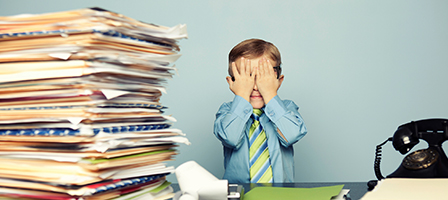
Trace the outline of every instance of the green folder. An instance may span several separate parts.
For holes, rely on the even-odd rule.
[[[341,191],[344,185],[333,185],[335,186],[330,186],[310,188],[300,188],[278,187],[256,187],[252,189],[244,195],[244,200],[273,200],[277,199],[286,200],[329,200],[334,196],[337,196]]]

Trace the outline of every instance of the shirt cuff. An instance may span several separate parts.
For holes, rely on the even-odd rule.
[[[266,115],[270,118],[271,121],[275,122],[280,118],[286,114],[287,110],[283,102],[279,97],[278,95],[276,96],[270,100],[268,104],[266,104],[264,111]]]
[[[253,108],[251,104],[246,100],[240,96],[236,95],[235,96],[231,106],[231,112],[236,114],[238,116],[243,119],[249,118],[253,111]]]

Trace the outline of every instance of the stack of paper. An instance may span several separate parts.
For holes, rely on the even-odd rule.
[[[189,144],[182,131],[170,127],[176,119],[163,113],[164,108],[159,101],[168,79],[172,76],[175,69],[174,63],[180,56],[177,41],[187,37],[186,28],[183,24],[170,28],[141,22],[125,16],[98,8],[91,8],[71,11],[33,15],[23,15],[0,17],[0,198],[37,199],[164,199],[171,198],[173,194],[169,183],[164,180],[166,176],[174,171],[173,167],[166,166],[165,161],[172,160],[176,152],[177,143]]]
[[[377,185],[373,190],[366,193],[361,199],[364,200],[406,200],[439,199],[448,199],[448,192],[446,188],[448,184],[448,178],[387,178],[379,181]]]

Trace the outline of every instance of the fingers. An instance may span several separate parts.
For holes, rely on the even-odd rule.
[[[256,76],[252,72],[251,60],[243,57],[240,60],[239,67],[237,68],[236,63],[234,62],[232,62],[232,68],[233,76],[236,78],[234,79],[238,79],[242,76],[244,76],[253,78]],[[239,71],[238,69],[239,68]]]
[[[263,57],[263,58],[259,60],[259,66],[257,75],[264,76],[271,76],[275,75],[274,68],[273,70],[273,65],[272,65],[270,60],[265,57]]]
[[[233,77],[235,77],[239,76],[239,73],[237,69],[236,64],[235,62],[232,62],[231,66],[232,64],[232,71]]]
[[[245,76],[251,76],[251,63],[250,59],[247,59],[243,57],[241,59],[241,66],[240,68],[242,72],[241,74],[243,74],[243,71]]]
[[[240,76],[244,76],[255,77],[255,75],[268,76],[276,75],[276,74],[274,70],[273,65],[270,60],[265,57],[261,58],[258,63],[258,66],[254,66],[252,69],[251,63],[252,65],[251,60],[243,57],[240,60],[239,67],[239,71],[238,69],[235,62],[232,62],[232,71],[233,75],[236,79],[240,77]]]
[[[266,68],[265,70],[266,65],[265,67],[266,62],[265,62],[264,58],[263,58],[259,60],[258,68],[257,72],[258,71],[257,75],[262,76],[264,76],[266,72],[265,73]]]
[[[267,74],[269,74],[270,76],[274,75],[274,70],[273,65],[272,65],[270,60],[265,58],[266,62],[266,69],[265,67]]]

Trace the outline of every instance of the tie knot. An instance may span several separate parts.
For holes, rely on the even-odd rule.
[[[258,116],[259,116],[264,112],[260,109],[253,109],[253,113]]]
[[[255,120],[259,121],[259,116],[264,112],[260,109],[253,109],[253,116]]]

